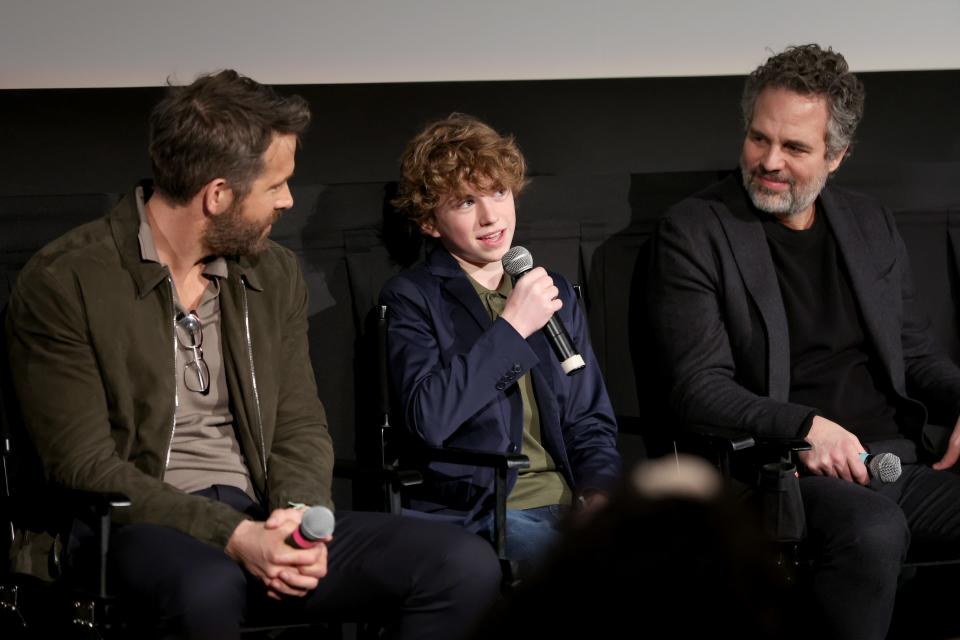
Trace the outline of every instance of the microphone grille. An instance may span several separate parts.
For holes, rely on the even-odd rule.
[[[508,250],[501,260],[505,271],[512,276],[517,276],[529,270],[533,267],[533,261],[532,256],[528,250],[521,246],[515,246]]]
[[[312,541],[327,537],[333,534],[335,523],[335,518],[333,512],[325,506],[313,506],[306,510],[303,514],[300,527],[300,531],[304,538]]]
[[[870,461],[869,466],[871,473],[874,477],[879,479],[884,483],[892,483],[899,479],[902,472],[901,459],[893,453],[883,453],[874,456]]]

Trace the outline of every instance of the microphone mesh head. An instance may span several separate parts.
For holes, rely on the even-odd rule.
[[[868,466],[872,476],[879,479],[884,483],[892,483],[899,479],[902,472],[901,461],[899,457],[891,453],[883,453],[874,456],[870,461]]]
[[[517,276],[529,270],[533,267],[533,261],[532,256],[528,250],[521,246],[515,246],[508,250],[501,260],[505,271],[512,276]]]
[[[300,531],[304,538],[312,541],[321,539],[332,535],[335,527],[335,518],[331,510],[323,506],[313,506],[306,510],[303,514],[300,527]]]

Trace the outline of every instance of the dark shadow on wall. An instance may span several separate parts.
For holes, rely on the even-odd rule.
[[[666,406],[667,383],[649,327],[646,293],[649,242],[658,220],[672,205],[710,185],[726,173],[721,171],[654,174],[635,174],[630,177],[629,195],[630,219],[627,227],[617,230],[604,230],[597,234],[599,241],[593,244],[586,237],[583,244],[584,264],[588,274],[590,298],[590,320],[595,349],[599,352],[609,391],[620,421],[620,444],[626,463],[640,458],[638,449],[642,446],[651,458],[672,453],[672,419]]]
[[[389,182],[381,187],[380,218],[376,226],[365,230],[355,230],[347,249],[347,262],[353,306],[355,328],[353,374],[355,392],[353,396],[356,426],[353,436],[353,456],[367,468],[378,467],[383,461],[383,443],[381,429],[384,422],[392,424],[396,421],[382,402],[390,396],[380,386],[380,362],[383,347],[378,343],[379,293],[388,279],[423,258],[425,244],[422,237],[391,204],[397,190],[396,182]],[[359,478],[354,484],[354,502],[362,508],[377,509],[383,502],[383,487],[378,482]]]

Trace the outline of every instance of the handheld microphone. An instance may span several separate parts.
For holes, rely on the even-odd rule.
[[[865,452],[861,452],[858,457],[867,467],[871,477],[879,479],[882,483],[892,483],[898,480],[902,472],[901,461],[899,457],[892,453],[869,454]]]
[[[291,546],[303,549],[308,549],[318,545],[323,539],[332,535],[335,527],[335,518],[331,510],[323,506],[313,506],[304,511],[300,526],[285,541]]]
[[[585,367],[585,362],[583,358],[576,350],[568,333],[559,318],[554,314],[542,329],[551,345],[559,361],[562,369],[567,376],[572,375]],[[501,260],[506,273],[515,278],[519,278],[533,268],[533,261],[532,256],[528,250],[521,246],[516,246],[507,251]]]

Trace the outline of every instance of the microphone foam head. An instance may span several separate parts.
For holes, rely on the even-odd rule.
[[[899,479],[902,472],[901,459],[893,453],[883,453],[874,456],[870,461],[868,466],[872,476],[879,479],[884,483],[892,483]]]
[[[501,260],[505,271],[512,276],[517,276],[529,270],[533,267],[533,261],[532,256],[528,250],[521,246],[515,246],[508,250]]]
[[[306,510],[303,514],[300,527],[300,531],[304,538],[313,541],[328,537],[332,535],[335,527],[335,517],[331,510],[323,506],[313,506]]]

